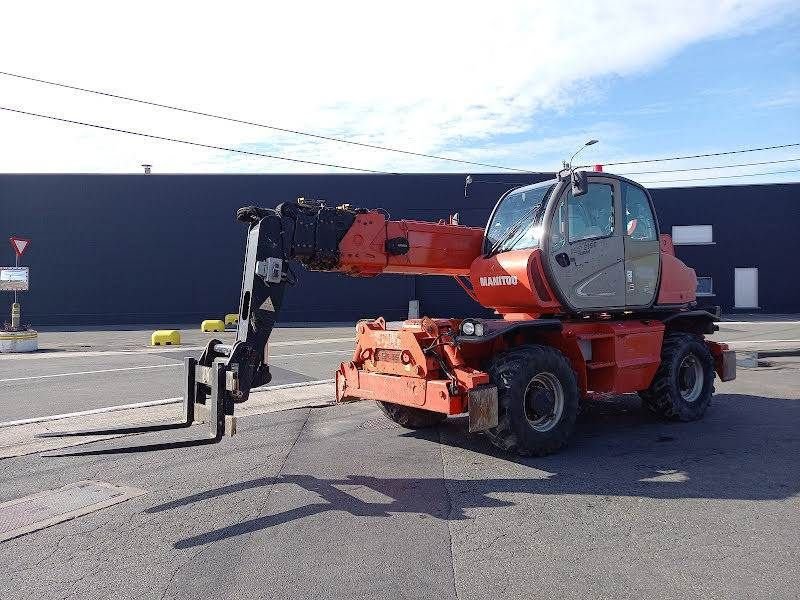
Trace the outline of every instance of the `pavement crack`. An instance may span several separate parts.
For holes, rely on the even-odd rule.
[[[447,482],[446,468],[444,454],[444,446],[441,428],[439,431],[439,450],[442,468],[442,472],[441,479],[445,494],[445,498],[447,502],[445,520],[447,526],[450,558],[450,562],[453,585],[454,597],[458,600],[459,596],[458,587],[455,564],[453,534],[451,523],[453,508],[453,500]]]
[[[263,504],[258,512],[258,516],[263,516],[264,512],[267,508],[279,481],[282,477],[285,468],[289,458],[298,442],[309,420],[312,409],[308,409],[304,419],[298,430],[294,439],[288,448],[276,472],[275,481],[269,487],[264,498]],[[255,532],[252,532],[247,535],[249,539]]]
[[[277,472],[277,476],[281,476],[289,457],[294,449],[302,434],[309,420],[313,408],[309,408],[306,412],[305,418],[298,431],[296,436],[286,453]],[[273,485],[271,489],[275,488]]]
[[[172,585],[179,572],[183,570],[187,564],[193,560],[197,556],[201,553],[199,552],[191,558],[184,562],[179,565],[173,571],[171,575],[167,581],[159,598],[159,600],[164,600]]]
[[[255,512],[254,518],[262,517],[268,509],[271,499],[282,475],[290,456],[301,437],[310,418],[312,408],[307,408],[305,416],[294,438],[286,451],[280,464],[275,473],[274,480],[267,489],[261,506]],[[239,545],[238,555],[235,561],[231,561],[232,564],[241,564],[245,551],[250,547],[252,538],[258,531],[248,532]],[[165,589],[165,593],[178,571],[213,545],[210,545],[205,547],[197,553],[176,571]],[[164,600],[163,594],[160,600]]]

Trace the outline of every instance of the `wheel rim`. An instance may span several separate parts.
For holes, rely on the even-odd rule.
[[[691,403],[696,401],[701,395],[704,382],[704,374],[701,362],[694,354],[689,354],[684,357],[679,366],[678,373],[678,386],[680,394],[684,401]]]
[[[561,418],[564,408],[564,393],[562,385],[556,376],[547,372],[542,372],[533,377],[526,387],[524,401],[525,416],[528,422],[533,429],[540,432],[546,432],[554,428]]]

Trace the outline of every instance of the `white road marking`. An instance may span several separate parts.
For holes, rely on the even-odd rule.
[[[794,339],[778,339],[756,340],[719,340],[725,343],[734,344],[755,344],[778,343],[800,343],[800,340]]]
[[[349,342],[355,344],[355,335],[347,337],[337,338],[307,339],[309,340],[291,340],[274,342],[270,342],[269,347],[278,347],[300,345],[307,345],[321,343],[328,343]]]
[[[72,372],[51,374],[0,379],[0,383],[4,383],[22,381],[44,379],[71,376],[126,371],[163,368],[170,368],[182,366],[179,362],[174,364],[141,366],[98,370]]]
[[[334,350],[332,351],[324,351],[305,353],[300,353],[286,354],[274,355],[270,354],[268,359],[278,358],[299,357],[320,355],[333,354],[347,354],[352,355],[352,350]]]
[[[0,428],[51,421],[80,416],[90,415],[132,409],[177,403],[182,401],[184,397],[174,397],[165,399],[105,407],[74,412],[15,420],[12,421],[0,422]],[[250,391],[261,391],[287,389],[322,384],[329,384],[334,382],[334,379],[325,379],[294,383],[273,385],[256,388]]]
[[[184,363],[173,363],[175,364],[141,366],[118,368],[93,370],[30,376],[0,379],[0,383],[45,379],[81,375],[85,375],[105,373],[164,368],[175,368],[182,367]],[[334,354],[347,354],[347,352],[342,350],[335,350],[333,351],[324,351],[305,353],[282,354],[269,356],[269,359],[300,357]]]
[[[776,325],[796,325],[800,324],[800,321],[796,320],[791,320],[783,321],[779,320],[771,321],[733,321],[723,320],[718,322],[719,325],[754,325],[758,326],[765,325],[763,326]]]
[[[69,413],[38,417],[29,418],[3,422],[0,422],[0,428],[43,422],[79,416],[90,415],[111,412],[121,410],[148,407],[176,403],[182,401],[183,397],[174,397],[165,399],[99,408]]]
[[[145,354],[143,355],[203,350],[206,346],[162,346],[128,350],[88,351],[79,351],[59,350],[48,352],[24,354],[0,354],[0,361],[9,360],[40,360],[62,358],[78,358],[104,356],[119,356]],[[300,340],[290,340],[273,342],[269,343],[270,348],[292,346],[312,345],[326,343],[343,343],[347,342],[354,345],[356,336],[349,337]]]

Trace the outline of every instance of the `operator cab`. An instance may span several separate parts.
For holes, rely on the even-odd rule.
[[[606,173],[579,173],[580,185],[575,186],[573,178],[569,176],[511,190],[499,200],[489,220],[485,233],[484,256],[488,257],[515,250],[541,248],[542,261],[547,278],[565,308],[575,312],[618,310],[649,308],[654,303],[658,289],[660,270],[660,248],[658,224],[648,192],[633,181]]]

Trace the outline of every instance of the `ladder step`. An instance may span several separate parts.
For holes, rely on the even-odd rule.
[[[612,367],[616,365],[616,363],[612,361],[608,362],[590,362],[586,363],[587,369],[598,369]]]

